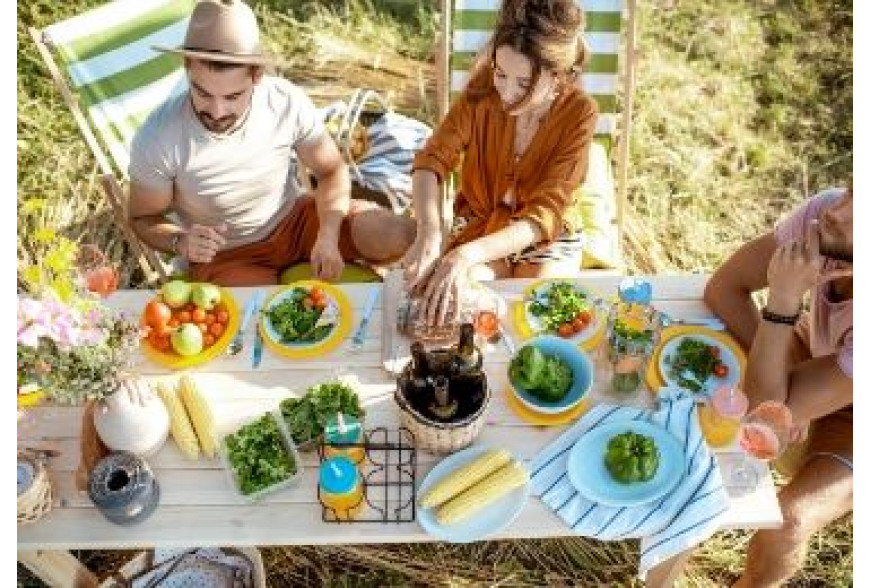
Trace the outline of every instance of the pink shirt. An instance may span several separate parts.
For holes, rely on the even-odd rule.
[[[851,378],[853,373],[853,312],[852,299],[839,302],[831,302],[829,295],[830,282],[824,282],[811,292],[810,311],[808,315],[804,315],[796,326],[797,333],[807,345],[813,358],[836,354],[838,364],[844,374]],[[846,193],[845,189],[830,189],[817,194],[805,202],[778,223],[775,229],[775,235],[778,243],[800,238],[808,231],[811,221],[819,218],[827,208],[836,202]],[[848,263],[826,258],[822,269],[823,273],[836,269],[852,266]]]

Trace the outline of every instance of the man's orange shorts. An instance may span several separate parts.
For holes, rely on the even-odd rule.
[[[191,263],[190,274],[192,280],[227,286],[273,285],[278,283],[280,273],[289,266],[308,260],[319,230],[319,223],[314,197],[304,196],[297,199],[290,211],[280,222],[266,240],[219,252],[210,263]],[[362,257],[352,241],[350,224],[352,216],[363,211],[379,208],[376,203],[352,199],[349,213],[344,219],[340,229],[339,250],[346,263]]]

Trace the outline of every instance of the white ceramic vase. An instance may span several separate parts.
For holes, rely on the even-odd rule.
[[[147,457],[157,452],[167,439],[170,425],[169,416],[161,399],[143,384],[137,383],[126,383],[114,394],[99,402],[94,412],[94,424],[101,440],[111,450],[128,451],[142,457]]]

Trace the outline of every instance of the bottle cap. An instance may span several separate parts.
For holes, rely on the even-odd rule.
[[[320,468],[319,483],[322,490],[332,494],[346,494],[350,492],[357,486],[358,482],[359,474],[355,464],[345,456],[338,456],[327,459],[323,461]]]

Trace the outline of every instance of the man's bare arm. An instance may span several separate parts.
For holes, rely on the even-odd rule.
[[[351,183],[348,170],[333,140],[328,134],[324,133],[316,142],[301,145],[296,149],[300,160],[317,178],[317,186],[313,194],[316,203],[320,225],[320,237],[334,239],[337,244],[341,222],[349,211]]]
[[[152,248],[160,251],[172,253],[172,242],[177,234],[182,233],[182,227],[172,222],[166,217],[166,213],[170,210],[173,198],[172,190],[152,189],[134,181],[131,182],[128,209],[129,220],[133,230],[140,239]]]
[[[704,300],[708,307],[722,320],[744,349],[750,349],[761,316],[752,298],[752,293],[767,287],[767,270],[769,262],[776,248],[776,240],[773,233],[768,233],[743,245],[722,264],[710,278],[705,288]]]

